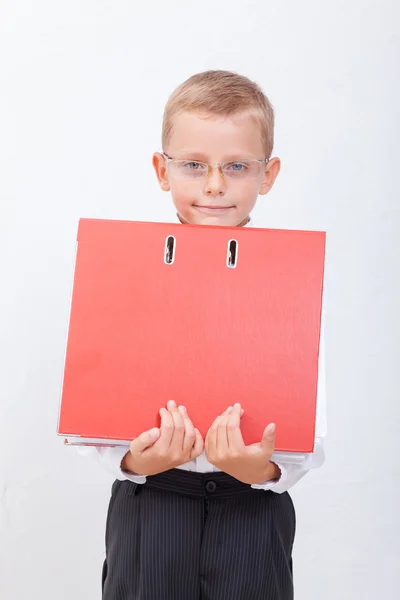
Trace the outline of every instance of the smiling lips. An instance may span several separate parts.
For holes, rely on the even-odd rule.
[[[216,213],[220,212],[225,212],[230,209],[235,207],[231,206],[203,206],[195,205],[195,208],[199,210],[201,212]]]

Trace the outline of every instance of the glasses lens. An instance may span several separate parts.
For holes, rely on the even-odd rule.
[[[168,164],[171,176],[177,179],[190,180],[203,179],[207,178],[209,171],[208,164],[203,162],[184,160],[170,160]],[[255,179],[259,177],[263,169],[264,163],[260,161],[254,160],[243,161],[239,160],[221,164],[223,175],[232,179],[243,180]]]
[[[195,161],[176,160],[172,160],[169,164],[170,171],[172,176],[178,179],[200,179],[206,177],[208,173],[208,168],[207,164]]]
[[[258,178],[261,173],[264,163],[254,160],[248,161],[237,161],[223,164],[223,172],[226,176],[237,179],[251,179]]]

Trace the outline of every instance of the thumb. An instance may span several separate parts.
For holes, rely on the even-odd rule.
[[[154,444],[160,436],[160,429],[156,427],[143,433],[132,441],[130,445],[130,450],[132,454],[138,454],[143,452],[147,448]]]
[[[190,457],[192,461],[202,454],[204,447],[204,441],[199,430],[195,428],[196,437],[195,442],[192,448],[191,452],[191,456]]]
[[[264,431],[261,443],[264,449],[272,454],[274,452],[275,446],[275,442],[276,424],[272,423],[268,425]]]

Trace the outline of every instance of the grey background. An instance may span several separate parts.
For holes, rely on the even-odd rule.
[[[99,465],[66,448],[55,434],[67,329],[77,221],[79,217],[168,220],[174,217],[169,198],[159,190],[151,168],[151,152],[160,149],[161,114],[168,95],[188,75],[207,68],[229,68],[258,80],[277,108],[276,149],[284,164],[272,193],[260,199],[256,216],[261,226],[328,230],[326,347],[329,431],[326,466],[303,479],[292,492],[299,513],[295,560],[297,600],[396,600],[399,596],[399,480],[398,451],[399,403],[399,172],[399,3],[393,0],[324,3],[316,0],[272,2],[213,2],[72,0],[68,2],[1,0],[0,11],[0,597],[9,600],[68,598],[99,599],[105,516],[111,480]]]

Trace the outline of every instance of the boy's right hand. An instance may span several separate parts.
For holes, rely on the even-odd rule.
[[[193,425],[184,406],[177,407],[175,401],[169,401],[166,408],[160,409],[161,427],[152,429],[143,433],[132,441],[130,445],[130,450],[125,456],[121,465],[122,469],[140,475],[154,475],[169,470],[198,457],[203,451],[204,444],[201,434]]]

